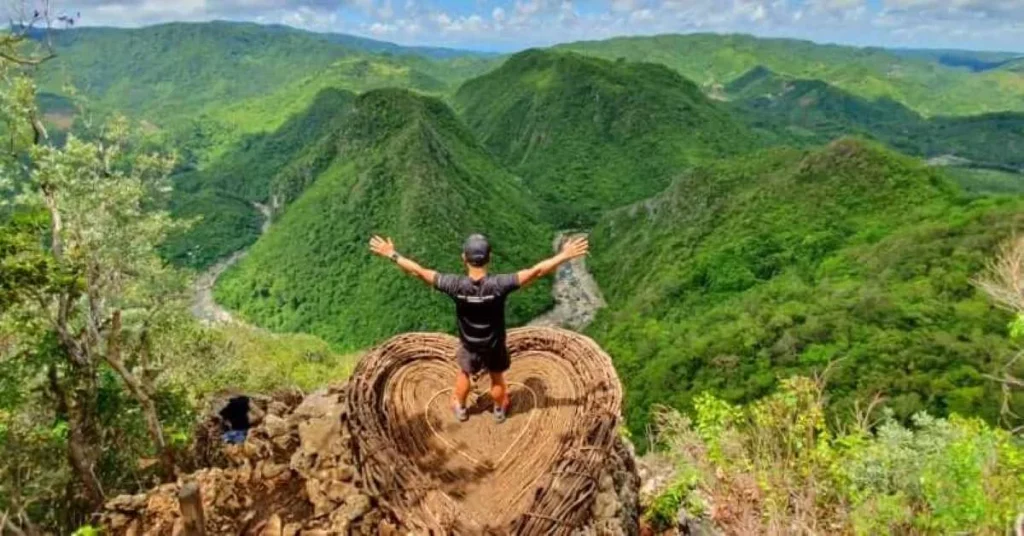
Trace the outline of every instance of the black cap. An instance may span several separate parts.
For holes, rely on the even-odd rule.
[[[466,239],[463,248],[463,252],[466,262],[475,267],[481,267],[486,265],[490,261],[491,247],[486,237],[480,234],[473,234]]]

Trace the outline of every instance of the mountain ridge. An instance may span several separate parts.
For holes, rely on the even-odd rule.
[[[540,223],[539,215],[514,178],[498,168],[444,102],[400,89],[373,90],[357,97],[337,137],[338,153],[345,155],[326,166],[300,197],[287,207],[271,229],[251,249],[246,259],[224,274],[216,289],[217,300],[255,323],[276,331],[307,331],[319,335],[340,348],[357,349],[372,345],[398,331],[451,330],[449,303],[443,297],[370,255],[365,242],[374,234],[390,235],[404,254],[440,271],[462,271],[458,256],[461,240],[474,231],[492,235],[495,271],[517,270],[549,255],[552,229]],[[509,322],[524,323],[551,305],[550,282],[544,282],[510,299]]]
[[[642,431],[654,403],[690,408],[696,395],[706,390],[736,404],[770,394],[779,378],[816,371],[836,362],[828,390],[834,412],[849,411],[854,401],[883,391],[899,419],[921,411],[982,415],[991,422],[998,420],[996,394],[986,391],[981,375],[990,369],[990,353],[1008,351],[1004,333],[1008,315],[993,309],[969,281],[985,263],[986,253],[1020,224],[1024,206],[1016,196],[967,203],[944,172],[870,142],[844,138],[818,150],[773,149],[748,158],[701,167],[683,176],[657,197],[607,214],[593,231],[592,242],[599,245],[590,264],[608,303],[588,332],[612,354],[627,386],[628,420],[633,431]]]
[[[665,187],[670,174],[698,160],[736,153],[754,145],[752,137],[728,110],[711,101],[692,83],[667,67],[653,63],[615,62],[568,52],[532,49],[515,55],[493,72],[465,82],[454,97],[458,111],[488,150],[518,175],[545,205],[544,211],[557,226],[570,227],[589,223],[601,211],[648,196]]]

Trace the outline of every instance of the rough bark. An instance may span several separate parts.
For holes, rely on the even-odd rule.
[[[140,380],[138,376],[128,369],[121,357],[121,311],[114,311],[112,316],[111,329],[108,335],[108,343],[105,358],[109,365],[118,373],[133,396],[139,403],[142,409],[148,432],[160,456],[164,475],[168,477],[172,476],[175,471],[174,455],[168,446],[162,432],[162,427],[155,404],[146,385]]]
[[[88,379],[92,371],[81,371],[71,392],[63,385],[55,367],[51,367],[49,372],[51,389],[57,400],[58,412],[67,418],[68,426],[68,459],[84,489],[87,500],[93,507],[99,507],[105,502],[105,496],[102,486],[94,471],[98,458],[95,437],[94,409],[89,402],[96,399],[95,382]]]

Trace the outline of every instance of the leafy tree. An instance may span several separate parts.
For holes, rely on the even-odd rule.
[[[140,154],[131,150],[127,120],[112,120],[89,142],[72,134],[60,148],[49,144],[46,129],[40,123],[31,72],[17,67],[37,63],[38,57],[20,60],[17,37],[5,36],[1,44],[0,115],[6,124],[10,143],[3,160],[3,180],[10,220],[0,231],[0,273],[4,282],[0,291],[0,325],[4,328],[0,346],[5,381],[25,381],[28,386],[45,386],[48,401],[63,426],[56,429],[66,440],[67,456],[88,505],[99,506],[106,495],[97,469],[108,435],[101,420],[100,404],[115,377],[141,408],[152,444],[160,456],[165,476],[173,470],[173,458],[157,409],[155,380],[159,371],[150,339],[184,296],[185,279],[161,260],[155,247],[172,231],[181,226],[158,208],[166,202],[173,159],[159,154]],[[5,449],[31,434],[13,434],[20,421],[17,414],[0,420]],[[24,503],[12,498],[11,504],[24,511]]]

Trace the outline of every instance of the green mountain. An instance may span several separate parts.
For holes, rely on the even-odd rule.
[[[828,377],[830,401],[837,414],[846,416],[854,401],[882,393],[900,418],[925,409],[940,414],[955,412],[996,420],[1000,394],[983,375],[1013,350],[1005,335],[1009,315],[995,309],[969,282],[984,265],[996,245],[1024,221],[1024,200],[1018,197],[995,197],[970,202],[962,198],[943,171],[867,142],[845,139],[812,151],[781,149],[700,168],[685,174],[659,196],[609,213],[594,230],[592,267],[609,303],[590,332],[613,357],[627,388],[630,426],[642,432],[654,403],[687,409],[701,392],[710,391],[732,402],[748,401],[772,392],[779,378],[822,370],[834,362]],[[1015,409],[1024,409],[1024,398],[1017,397]]]
[[[523,180],[527,187],[540,198],[544,215],[561,227],[591,223],[602,211],[647,197],[666,187],[672,174],[696,162],[734,154],[753,146],[752,136],[727,110],[705,97],[695,85],[662,65],[608,61],[565,52],[531,50],[512,56],[501,68],[465,83],[455,96],[457,108],[484,145]]]
[[[471,232],[484,232],[494,239],[496,271],[520,269],[550,254],[552,231],[540,223],[535,204],[526,196],[518,180],[497,166],[446,105],[438,100],[397,89],[371,91],[357,98],[335,136],[337,158],[312,175],[310,187],[284,211],[268,232],[252,248],[247,258],[223,276],[217,288],[217,300],[260,325],[278,331],[299,331],[317,334],[342,349],[361,349],[401,331],[453,329],[451,305],[448,299],[398,271],[390,262],[371,256],[366,243],[373,233],[393,236],[402,253],[441,271],[460,271],[459,253],[462,240]],[[542,312],[551,302],[549,282],[517,294],[510,302],[510,321],[523,322]]]
[[[901,57],[924,59],[949,67],[965,68],[975,71],[984,71],[999,68],[1014,60],[1021,58],[1024,54],[1018,52],[974,51],[950,49],[888,49],[894,54]]]
[[[877,139],[907,153],[928,158],[949,155],[969,160],[973,165],[1024,170],[1024,114],[1009,112],[962,117],[944,116],[926,119],[899,103],[887,98],[868,100],[818,80],[805,80],[782,76],[759,65],[724,88],[733,103],[756,130],[773,136],[781,142],[795,144],[821,144],[844,135],[858,135]]]
[[[270,131],[280,126],[290,117],[308,107],[315,95],[324,89],[339,88],[358,93],[374,89],[393,87],[412,89],[422,93],[445,97],[454,92],[458,82],[480,74],[491,68],[495,60],[475,57],[458,58],[439,62],[419,57],[405,56],[396,58],[385,56],[352,56],[346,57],[284,84],[272,93],[253,98],[208,109],[198,122],[229,127],[232,132],[261,132]]]
[[[1006,71],[1022,74],[1024,74],[1024,58],[1020,58],[1008,62],[999,67],[1000,69]]]
[[[925,58],[908,57],[882,49],[818,44],[802,40],[758,38],[746,35],[691,34],[617,38],[601,41],[570,43],[558,47],[610,59],[624,58],[628,60],[657,62],[669,66],[710,91],[727,84],[760,65],[780,74],[801,79],[818,79],[870,100],[890,98],[924,115],[964,115],[1004,111],[1024,111],[1024,75],[999,69],[975,74],[967,69],[948,67]]]
[[[219,160],[207,166],[174,175],[175,191],[172,201],[172,211],[177,218],[199,219],[188,232],[174,237],[165,245],[165,255],[178,264],[205,267],[255,242],[259,235],[263,220],[254,203],[279,206],[297,198],[314,177],[333,161],[337,153],[337,137],[355,99],[355,94],[338,90],[324,90],[315,97],[311,106],[302,113],[293,117],[273,133],[248,135],[230,149]]]
[[[205,23],[172,23],[133,29],[109,28],[81,28],[54,32],[53,41],[59,57],[45,64],[39,80],[43,89],[61,95],[65,82],[71,82],[102,110],[117,110],[161,126],[187,122],[203,111],[218,116],[224,108],[233,108],[235,120],[247,100],[265,98],[283,90],[290,99],[282,112],[272,114],[271,119],[249,118],[240,124],[272,128],[309,105],[309,99],[329,84],[314,80],[324,69],[330,86],[358,92],[386,86],[407,87],[425,91],[445,91],[493,64],[490,56],[439,49],[402,48],[397,45],[343,35],[314,33],[287,27],[222,21]],[[295,87],[312,86],[299,95]],[[283,96],[272,102],[279,105],[287,98]],[[278,111],[268,106],[257,111]]]
[[[798,142],[807,141],[814,143],[826,142],[836,137],[849,134],[873,135],[874,131],[917,125],[923,121],[920,116],[896,101],[889,99],[870,100],[859,97],[822,81],[796,79],[776,74],[761,65],[726,85],[725,90],[731,101],[744,112],[744,116],[752,120],[752,126],[764,131],[774,131],[786,141]]]

